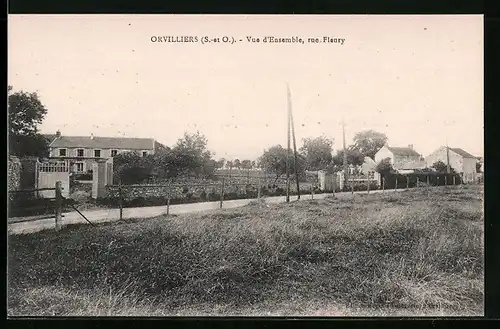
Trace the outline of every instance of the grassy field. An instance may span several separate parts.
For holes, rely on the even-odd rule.
[[[66,227],[59,232],[49,231],[9,237],[8,274],[8,312],[9,316],[24,315],[114,316],[203,315],[393,316],[434,315],[483,315],[483,234],[482,187],[420,189],[394,193],[349,196],[339,199],[312,200],[272,205],[257,203],[238,209],[102,224],[94,227],[83,225]]]

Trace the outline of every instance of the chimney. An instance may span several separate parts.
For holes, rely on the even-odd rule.
[[[94,137],[93,133],[91,133],[90,138],[90,139],[94,139]]]
[[[409,144],[408,147],[408,148],[413,150],[413,144]]]
[[[61,137],[61,133],[60,130],[57,130],[56,133],[56,138],[57,138]]]

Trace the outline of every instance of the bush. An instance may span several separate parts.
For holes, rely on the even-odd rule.
[[[407,187],[412,188],[417,186],[417,180],[420,187],[421,186],[427,185],[434,186],[438,186],[449,185],[453,185],[453,177],[455,177],[455,185],[461,184],[461,179],[460,175],[456,174],[451,174],[436,172],[418,172],[404,175],[395,173],[391,173],[383,175],[382,176],[385,182],[383,187],[386,189],[395,189],[397,181],[397,188],[402,189]]]

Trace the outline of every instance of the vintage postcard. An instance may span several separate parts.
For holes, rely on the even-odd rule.
[[[484,316],[483,111],[483,15],[347,15],[343,16],[167,15],[9,15],[8,20],[8,110],[9,151],[8,164],[8,316],[319,316],[326,317],[399,316]]]

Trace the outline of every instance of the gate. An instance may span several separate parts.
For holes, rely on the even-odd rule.
[[[62,185],[62,197],[69,197],[70,189],[69,183],[70,165],[68,161],[64,161],[62,162],[37,162],[36,170],[37,174],[37,189],[53,188],[56,182],[60,181]],[[38,192],[38,196],[42,198],[55,198],[55,190],[43,190]]]

